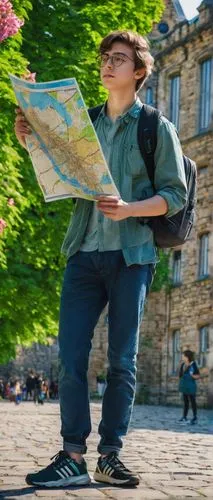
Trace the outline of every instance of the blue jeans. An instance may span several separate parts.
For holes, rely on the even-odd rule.
[[[59,391],[62,427],[61,432],[64,442],[64,450],[71,452],[86,453],[86,440],[91,430],[91,426],[87,379],[88,361],[94,329],[105,306],[109,302],[108,317],[108,358],[109,366],[107,376],[107,386],[103,397],[102,418],[99,426],[100,442],[98,448],[99,453],[119,452],[122,446],[122,436],[126,434],[130,419],[134,400],[136,377],[136,357],[138,349],[139,329],[146,295],[152,279],[153,269],[153,264],[127,266],[124,260],[122,250],[103,252],[78,252],[69,259],[65,272],[61,301],[59,337],[60,358]]]

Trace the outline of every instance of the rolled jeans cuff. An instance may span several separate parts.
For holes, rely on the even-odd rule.
[[[70,453],[72,452],[75,453],[86,454],[87,450],[87,446],[85,445],[72,443],[65,441],[64,440],[63,446],[63,450]]]
[[[100,454],[108,454],[112,452],[116,452],[118,455],[121,450],[121,448],[119,447],[114,446],[110,445],[98,445],[97,450]]]

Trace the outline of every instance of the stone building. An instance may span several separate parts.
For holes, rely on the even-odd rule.
[[[213,161],[212,154],[213,122],[213,91],[212,87],[213,77],[213,0],[203,1],[198,9],[199,15],[190,21],[186,20],[178,0],[167,0],[163,18],[150,35],[155,59],[155,71],[140,94],[142,101],[149,103],[161,110],[177,126],[184,153],[196,161],[198,169],[198,191],[196,224],[188,242],[182,247],[170,252],[170,264],[171,286],[169,292],[151,293],[147,307],[140,348],[138,378],[144,388],[146,397],[155,402],[177,403],[180,399],[177,390],[177,370],[183,349],[189,348],[196,352],[203,378],[199,382],[198,400],[200,404],[207,404],[211,387],[211,363],[209,353],[213,348]],[[210,366],[208,370],[208,358]]]
[[[184,153],[196,161],[198,169],[198,185],[197,220],[189,240],[183,247],[170,251],[169,260],[171,286],[158,292],[150,292],[141,333],[138,360],[138,399],[142,402],[176,404],[181,401],[177,390],[178,384],[177,372],[183,348],[189,348],[195,351],[203,378],[199,381],[198,402],[201,406],[209,403],[211,388],[213,384],[213,339],[213,166],[212,149],[213,127],[212,115],[213,107],[213,39],[212,35],[213,17],[213,0],[204,0],[199,7],[199,15],[190,21],[185,18],[184,13],[178,0],[165,0],[165,9],[161,22],[154,26],[150,38],[155,59],[155,71],[140,94],[142,101],[157,107],[175,124],[178,130]],[[91,390],[96,389],[96,376],[107,369],[107,311],[105,310],[96,329],[90,363],[89,378]],[[41,356],[41,352],[46,352],[43,356],[43,369],[48,376],[55,370],[57,346],[52,346],[47,353],[46,347],[34,348],[34,365]],[[31,367],[26,350],[22,350],[15,363],[11,366],[11,370],[18,370],[18,365]]]
[[[170,252],[169,260],[170,274],[170,289],[150,293],[143,324],[141,330],[138,360],[138,400],[155,403],[178,404],[180,400],[177,375],[182,351],[187,348],[194,351],[200,367],[202,378],[199,382],[198,401],[200,405],[208,404],[212,387],[213,363],[209,354],[213,348],[213,166],[212,149],[213,127],[213,91],[212,87],[213,77],[213,0],[204,0],[199,7],[199,15],[188,22],[178,0],[166,0],[164,14],[160,23],[154,26],[150,38],[155,59],[155,70],[140,94],[141,100],[156,107],[175,124],[178,130],[184,153],[196,161],[198,169],[198,186],[197,219],[189,240],[185,245]],[[95,348],[92,354],[90,374],[92,382],[100,366],[100,360],[106,365],[107,334],[106,315],[105,311],[96,330]]]

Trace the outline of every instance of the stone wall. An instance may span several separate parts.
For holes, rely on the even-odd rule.
[[[29,347],[17,347],[17,352],[16,359],[11,361],[6,365],[0,365],[0,376],[8,379],[12,377],[18,377],[24,380],[26,379],[28,372],[32,369],[36,372],[42,374],[44,378],[47,378],[51,380],[57,380],[58,376],[58,348],[57,339],[52,339],[48,345],[43,345],[36,343]]]

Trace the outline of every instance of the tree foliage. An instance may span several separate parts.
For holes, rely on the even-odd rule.
[[[97,47],[102,37],[112,30],[126,28],[136,30],[143,34],[151,30],[152,22],[158,20],[162,12],[162,0],[123,0],[119,2],[106,0],[51,0],[13,0],[15,13],[26,22],[23,28],[15,37],[5,40],[0,46],[0,180],[0,217],[7,225],[0,237],[0,361],[3,362],[15,355],[15,349],[18,342],[26,345],[34,341],[44,341],[50,335],[57,333],[58,306],[62,272],[64,263],[60,253],[60,248],[72,209],[72,201],[67,200],[45,204],[27,154],[17,143],[13,130],[15,111],[15,99],[9,82],[8,73],[24,74],[29,60],[31,71],[36,72],[38,81],[51,80],[73,76],[77,78],[87,104],[92,105],[103,101],[105,94],[99,83],[99,71],[96,63]]]
[[[162,0],[121,0],[117,2],[113,0],[65,0],[54,0],[50,2],[46,0],[32,0],[33,12],[29,22],[24,28],[24,51],[30,59],[32,69],[38,73],[38,79],[43,80],[61,78],[71,76],[78,80],[84,97],[88,105],[95,105],[105,97],[105,92],[100,84],[99,75],[99,70],[96,60],[98,46],[102,38],[112,31],[118,29],[131,29],[146,35],[151,30],[153,21],[158,21],[162,13],[163,7]]]

